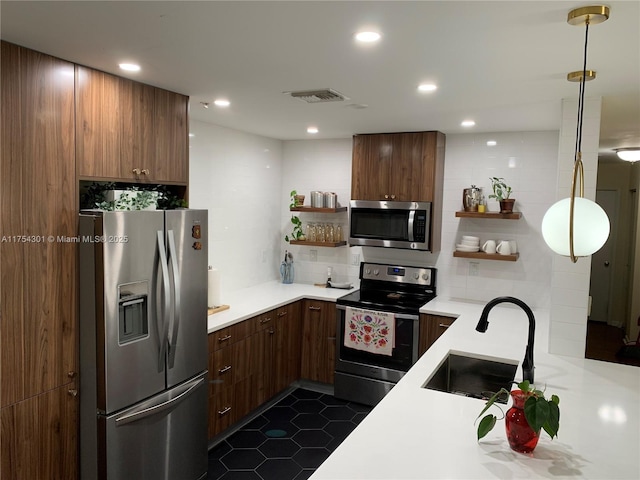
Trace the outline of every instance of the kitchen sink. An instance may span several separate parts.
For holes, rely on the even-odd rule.
[[[510,391],[517,370],[518,362],[514,360],[494,358],[485,356],[481,358],[460,352],[449,352],[439,367],[423,386],[425,388],[474,398],[487,399],[503,387]],[[507,404],[508,397],[506,394],[496,401]]]

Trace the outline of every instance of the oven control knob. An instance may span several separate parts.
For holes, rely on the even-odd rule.
[[[420,274],[416,272],[415,274],[414,272],[414,276],[413,276],[415,280],[418,280],[420,278]]]
[[[378,269],[374,269],[373,273],[374,273],[375,276],[378,276],[379,275],[379,271]]]
[[[368,268],[367,269],[366,267],[365,272],[368,276],[371,272],[372,271]]]
[[[430,275],[429,273],[426,273],[422,274],[422,279],[428,282],[429,280],[430,282]]]

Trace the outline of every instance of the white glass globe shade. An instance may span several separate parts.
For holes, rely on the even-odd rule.
[[[574,253],[575,257],[592,255],[604,245],[608,238],[610,230],[610,225],[608,217],[604,210],[595,202],[581,197],[576,197],[574,207]],[[545,214],[542,223],[542,235],[548,246],[555,252],[561,255],[570,256],[569,235],[570,205],[570,198],[565,198],[553,204]]]

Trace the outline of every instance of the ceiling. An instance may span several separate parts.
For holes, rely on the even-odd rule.
[[[579,85],[565,80],[568,72],[582,69],[585,27],[570,26],[566,21],[568,10],[593,3],[566,1],[373,1],[218,2],[214,1],[69,1],[4,1],[0,3],[1,37],[5,40],[84,65],[191,96],[191,118],[278,139],[344,138],[356,133],[439,130],[445,133],[555,130],[560,128],[561,98],[577,98]],[[640,145],[640,1],[612,1],[609,21],[590,27],[587,68],[597,71],[597,80],[587,83],[586,96],[603,96],[600,149],[602,158],[612,157],[612,148]],[[307,104],[282,93],[286,91],[331,88],[349,97],[345,102]],[[383,36],[378,44],[365,46],[355,43],[352,34],[364,28],[378,30]],[[119,71],[118,62],[136,61],[143,69],[135,74]],[[203,108],[199,102],[211,103],[221,96],[231,101],[229,108]],[[418,83],[435,82],[439,89],[430,93],[417,92]],[[465,129],[459,125],[463,119],[473,119],[477,126]],[[314,137],[305,131],[310,124],[320,128]]]

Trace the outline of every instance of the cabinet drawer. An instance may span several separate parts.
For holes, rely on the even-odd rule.
[[[210,382],[209,387],[210,395],[212,395],[221,388],[232,386],[234,382],[235,369],[233,363],[233,347],[229,346],[218,350],[209,355],[209,378]]]
[[[270,327],[274,327],[276,319],[276,310],[271,310],[260,315],[256,317],[254,317],[253,321],[256,331],[260,331]]]
[[[209,352],[215,351],[235,343],[248,337],[254,332],[253,328],[253,324],[251,320],[246,320],[209,334],[208,336],[209,348]]]
[[[208,436],[211,438],[227,428],[232,424],[234,412],[233,403],[233,387],[223,388],[214,395],[209,397],[209,407]]]

